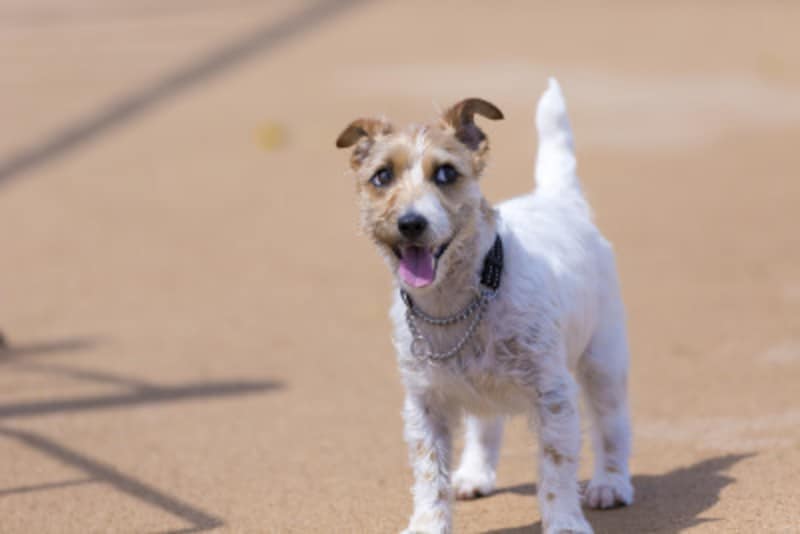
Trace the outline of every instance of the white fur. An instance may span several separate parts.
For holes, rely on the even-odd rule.
[[[409,211],[418,213],[423,216],[428,222],[428,231],[432,241],[436,243],[440,243],[452,235],[452,228],[446,211],[441,204],[439,198],[434,192],[428,191],[423,194],[412,202],[409,207]]]
[[[581,511],[577,478],[580,443],[576,380],[580,384],[594,423],[595,474],[584,495],[587,506],[603,508],[632,502],[633,494],[628,468],[630,433],[626,388],[628,356],[624,314],[611,247],[597,229],[575,173],[575,161],[565,104],[557,83],[552,79],[538,106],[537,121],[540,143],[537,165],[538,190],[498,205],[496,225],[482,219],[477,229],[477,255],[470,267],[476,274],[497,233],[502,237],[506,258],[500,289],[471,342],[455,357],[440,363],[416,359],[410,352],[411,336],[405,323],[405,306],[398,297],[391,310],[399,364],[407,394],[404,412],[407,439],[415,477],[414,512],[407,532],[447,533],[451,531],[451,434],[462,415],[467,414],[466,447],[452,481],[458,496],[468,498],[493,491],[504,417],[516,413],[527,413],[539,437],[539,498],[545,533],[567,532],[592,533]],[[417,304],[430,313],[453,313],[473,297],[468,288],[411,292]],[[465,326],[433,327],[421,323],[420,328],[437,348],[449,348],[461,335]],[[468,272],[466,279],[478,279]]]

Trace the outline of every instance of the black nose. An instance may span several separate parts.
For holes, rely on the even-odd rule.
[[[402,235],[408,239],[412,240],[418,238],[425,230],[428,224],[426,218],[419,214],[414,212],[406,213],[398,219],[398,227]]]

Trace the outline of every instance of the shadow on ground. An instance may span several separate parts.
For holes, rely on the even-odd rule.
[[[6,369],[52,375],[65,379],[117,387],[120,391],[107,394],[57,398],[0,404],[0,419],[16,419],[74,412],[132,408],[148,405],[155,406],[185,401],[203,400],[262,393],[283,388],[282,382],[268,380],[218,380],[165,385],[108,371],[78,367],[73,364],[58,364],[26,361],[28,357],[89,349],[95,345],[94,340],[83,338],[71,338],[18,346],[6,344],[0,347],[0,361],[6,365]],[[72,479],[0,489],[0,498],[17,494],[38,492],[86,484],[104,484],[123,494],[173,515],[188,524],[186,528],[170,531],[175,534],[213,530],[224,525],[224,521],[219,517],[119,470],[81,451],[75,450],[39,433],[0,425],[0,438],[10,439],[81,472],[81,476]]]
[[[72,397],[68,397],[0,404],[0,419],[41,416],[55,414],[120,408],[260,393],[281,388],[284,384],[270,380],[226,380],[204,381],[165,385],[152,383],[139,378],[125,376],[106,371],[60,364],[31,362],[25,361],[28,356],[75,351],[92,348],[97,342],[87,338],[72,338],[19,346],[9,345],[0,348],[0,361],[17,371],[54,375],[63,378],[119,387],[121,391],[107,394]]]
[[[46,355],[63,352],[69,352],[92,348],[98,343],[98,340],[88,337],[78,337],[58,339],[54,340],[20,345],[11,343],[0,334],[0,364],[11,362],[23,357],[42,355]]]
[[[165,74],[162,78],[120,97],[94,113],[53,132],[39,143],[11,155],[4,161],[0,161],[0,185],[34,168],[69,152],[127,122],[166,100],[174,97],[198,83],[219,75],[257,54],[267,54],[291,39],[311,30],[361,2],[363,0],[322,0],[303,7],[276,23],[268,23],[247,34],[243,35],[196,60]]]
[[[715,521],[719,519],[699,517],[718,501],[721,491],[735,480],[724,473],[734,465],[753,454],[737,454],[711,458],[687,467],[677,469],[661,475],[636,475],[633,480],[636,491],[636,501],[632,507],[605,511],[587,511],[587,517],[597,534],[610,533],[626,533],[657,532],[667,534],[673,534],[702,523]],[[491,530],[485,534],[542,534],[542,523],[538,521],[531,525]],[[524,495],[536,495],[535,484],[524,484],[507,488],[499,488],[497,493],[512,493]]]
[[[88,483],[101,483],[109,485],[120,492],[164,511],[189,523],[191,527],[173,532],[196,532],[215,528],[224,524],[221,519],[177,498],[119,471],[112,466],[103,463],[84,454],[66,447],[42,435],[24,430],[0,427],[0,436],[15,440],[24,445],[85,474],[84,478],[55,483],[4,490],[0,492],[0,496],[18,493],[36,491]]]

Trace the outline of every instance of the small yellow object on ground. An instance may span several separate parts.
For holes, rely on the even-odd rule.
[[[272,122],[266,122],[261,124],[256,131],[256,140],[258,145],[265,150],[274,150],[283,146],[286,142],[286,131],[282,124]]]

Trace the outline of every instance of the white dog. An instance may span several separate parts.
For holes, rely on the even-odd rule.
[[[384,119],[359,119],[350,124],[336,140],[339,147],[355,146],[351,160],[360,197],[363,230],[374,239],[396,277],[398,293],[392,308],[397,356],[406,392],[404,412],[405,432],[414,473],[414,511],[406,532],[451,533],[451,499],[483,496],[493,491],[504,417],[516,413],[527,413],[539,436],[539,499],[545,533],[592,533],[581,509],[577,473],[581,437],[574,376],[578,379],[593,421],[594,475],[583,495],[585,504],[596,509],[631,504],[633,497],[628,465],[631,435],[627,397],[628,351],[624,313],[611,246],[597,230],[577,177],[572,135],[558,82],[552,79],[539,103],[536,120],[540,141],[536,170],[537,190],[491,208],[480,192],[479,181],[488,157],[488,139],[473,121],[475,113],[497,121],[503,114],[487,101],[468,98],[446,111],[438,123],[397,129]],[[450,478],[451,435],[462,414],[466,419],[465,448],[458,468]]]

